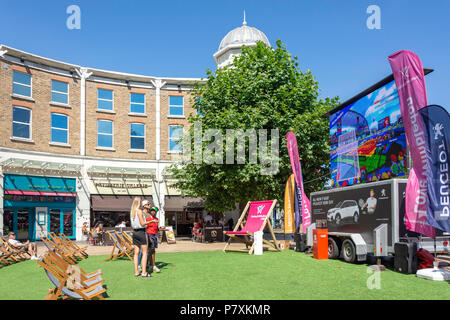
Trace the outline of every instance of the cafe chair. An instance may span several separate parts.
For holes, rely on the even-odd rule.
[[[273,231],[270,221],[277,200],[269,200],[265,201],[249,201],[239,219],[233,231],[223,231],[225,235],[230,236],[223,250],[225,253],[232,240],[234,239],[245,244],[246,246],[246,252],[248,249],[248,254],[252,254],[254,250],[254,241],[249,238],[253,237],[255,232],[262,231],[267,227],[269,230],[272,237],[273,243],[267,240],[263,240],[264,243],[274,247],[277,251],[281,251]],[[243,225],[244,218],[246,220],[245,225]],[[237,251],[235,250],[227,250],[230,251]]]

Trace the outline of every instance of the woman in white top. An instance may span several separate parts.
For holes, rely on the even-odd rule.
[[[145,208],[150,206],[149,201],[145,200],[141,202],[141,197],[135,197],[133,201],[130,213],[131,223],[133,230],[134,257],[135,276],[141,276],[146,278],[152,276],[146,272],[148,242],[146,232],[146,225],[149,223],[144,220],[143,212],[141,208]],[[139,273],[138,266],[138,259],[140,250],[142,250],[142,257],[141,264],[142,274]]]

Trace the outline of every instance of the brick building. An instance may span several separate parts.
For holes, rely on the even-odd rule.
[[[62,232],[75,239],[82,239],[81,227],[86,223],[90,226],[100,220],[108,226],[113,226],[123,220],[129,220],[129,209],[134,196],[139,195],[151,201],[160,208],[160,224],[173,225],[179,235],[189,233],[189,225],[203,212],[202,199],[184,198],[171,186],[173,182],[164,170],[183,152],[178,142],[183,132],[189,129],[188,115],[195,112],[191,91],[194,84],[202,80],[197,78],[176,78],[156,77],[101,70],[57,61],[2,45],[0,53],[0,233],[15,231],[19,238],[39,239],[49,232]],[[268,42],[264,34],[255,28],[247,27],[245,20],[243,26],[233,30],[226,35],[214,57],[220,68],[230,62],[244,44],[250,46],[255,45],[257,40]],[[235,216],[238,212],[230,212],[228,216]]]

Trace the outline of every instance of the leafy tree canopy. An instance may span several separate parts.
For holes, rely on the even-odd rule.
[[[194,107],[200,112],[189,117],[190,124],[201,120],[203,132],[207,129],[218,129],[223,135],[225,159],[225,135],[227,129],[256,129],[268,129],[268,144],[270,152],[270,129],[279,129],[279,171],[273,175],[261,175],[261,161],[256,164],[248,162],[248,153],[244,164],[227,164],[224,158],[223,164],[196,163],[184,161],[171,166],[169,171],[178,182],[174,186],[180,189],[183,195],[205,198],[207,209],[221,212],[235,208],[235,203],[244,203],[250,200],[277,199],[282,202],[286,181],[292,172],[288,155],[285,136],[288,131],[293,131],[297,137],[306,193],[321,189],[329,176],[329,128],[328,119],[320,117],[338,104],[338,98],[319,99],[319,86],[310,70],[303,72],[298,67],[297,57],[292,58],[281,41],[277,41],[275,49],[260,42],[253,48],[243,47],[241,55],[236,57],[232,65],[215,71],[207,70],[207,78],[203,84],[195,86],[192,94],[194,98]],[[189,134],[192,138],[194,125],[190,125]],[[210,142],[205,140],[202,145],[203,151]],[[314,179],[312,183],[307,182]]]

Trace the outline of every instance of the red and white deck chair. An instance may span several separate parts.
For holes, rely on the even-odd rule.
[[[254,236],[255,231],[262,231],[267,227],[268,227],[273,239],[273,243],[267,240],[263,240],[263,242],[272,246],[277,250],[282,251],[279,247],[272,228],[270,221],[277,200],[269,200],[265,201],[249,201],[246,206],[233,231],[224,231],[224,233],[230,237],[223,251],[226,252],[228,247],[234,238],[235,239],[246,244],[246,248],[251,247],[248,253],[252,254],[254,250],[254,241],[249,239],[249,236]],[[243,225],[244,218],[246,218],[245,226],[241,226]]]

